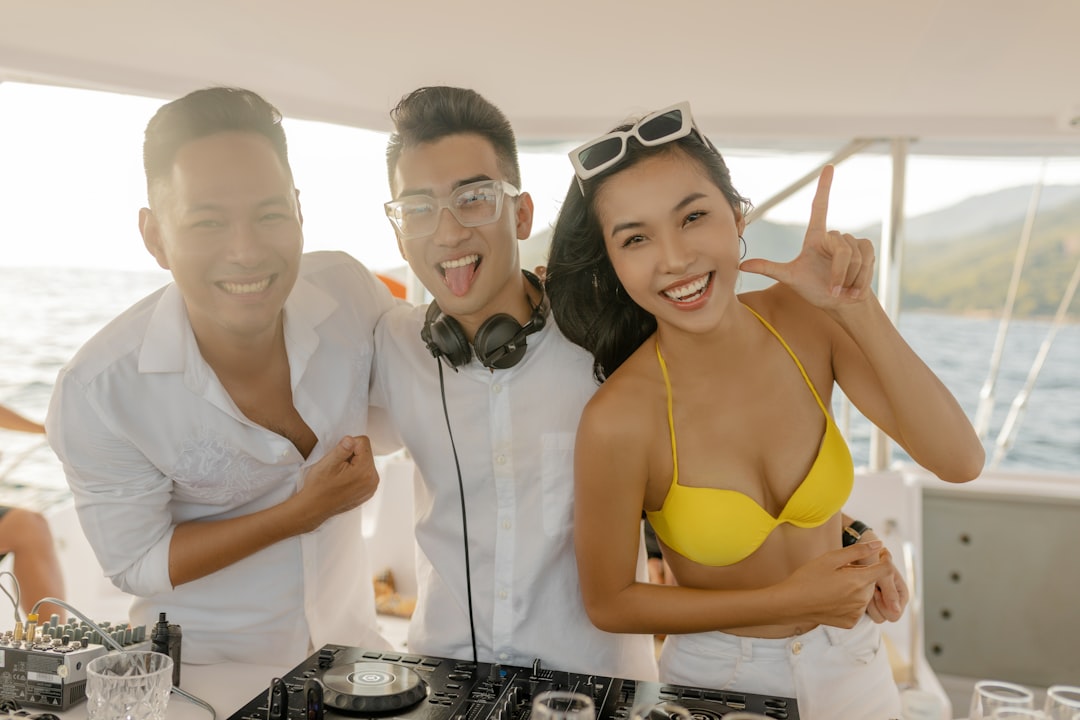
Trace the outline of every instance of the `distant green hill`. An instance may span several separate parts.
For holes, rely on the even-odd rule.
[[[931,309],[952,312],[981,312],[1000,313],[1005,300],[1022,228],[1022,218],[976,234],[966,234],[935,243],[910,243],[905,247],[904,270],[901,285],[903,307],[913,309]],[[1056,311],[1069,280],[1080,258],[1080,201],[1038,214],[1022,273],[1014,312],[1019,316],[1051,315]],[[1073,308],[1080,307],[1074,297]]]

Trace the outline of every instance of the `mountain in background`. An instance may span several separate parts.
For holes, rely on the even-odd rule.
[[[1019,186],[969,198],[949,207],[907,219],[905,234],[907,244],[919,244],[965,236],[972,236],[1012,222],[1023,221],[1032,195],[1032,186]],[[1080,186],[1045,186],[1040,193],[1038,210],[1040,214],[1053,211],[1065,205],[1080,203]],[[878,223],[858,230],[855,235],[879,239],[882,225]]]

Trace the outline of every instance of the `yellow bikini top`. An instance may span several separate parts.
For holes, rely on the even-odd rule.
[[[709,566],[728,566],[742,561],[758,549],[777,526],[785,522],[800,527],[818,527],[842,509],[854,485],[853,462],[847,445],[798,358],[776,330],[758,313],[747,307],[780,342],[794,361],[826,418],[826,426],[817,456],[811,468],[778,517],[773,517],[753,499],[743,493],[729,489],[683,486],[678,483],[678,464],[669,375],[657,340],[656,349],[667,390],[667,409],[673,460],[673,478],[663,505],[659,510],[646,513],[657,535],[667,546],[696,563]]]

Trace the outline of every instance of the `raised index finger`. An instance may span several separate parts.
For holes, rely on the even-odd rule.
[[[826,165],[822,170],[813,202],[807,232],[817,232],[824,233],[828,230],[826,226],[829,196],[834,169],[833,165]]]

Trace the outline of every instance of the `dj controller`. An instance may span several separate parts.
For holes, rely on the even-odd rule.
[[[717,720],[734,711],[754,712],[769,718],[796,720],[799,716],[795,699],[578,674],[544,668],[538,660],[530,667],[468,662],[429,656],[382,652],[328,644],[282,678],[273,678],[267,691],[251,700],[227,720],[321,720],[325,718],[392,717],[408,720],[528,720],[535,695],[548,690],[562,690],[585,694],[592,699],[597,720],[628,720],[632,707],[668,701],[686,708],[695,720]]]

